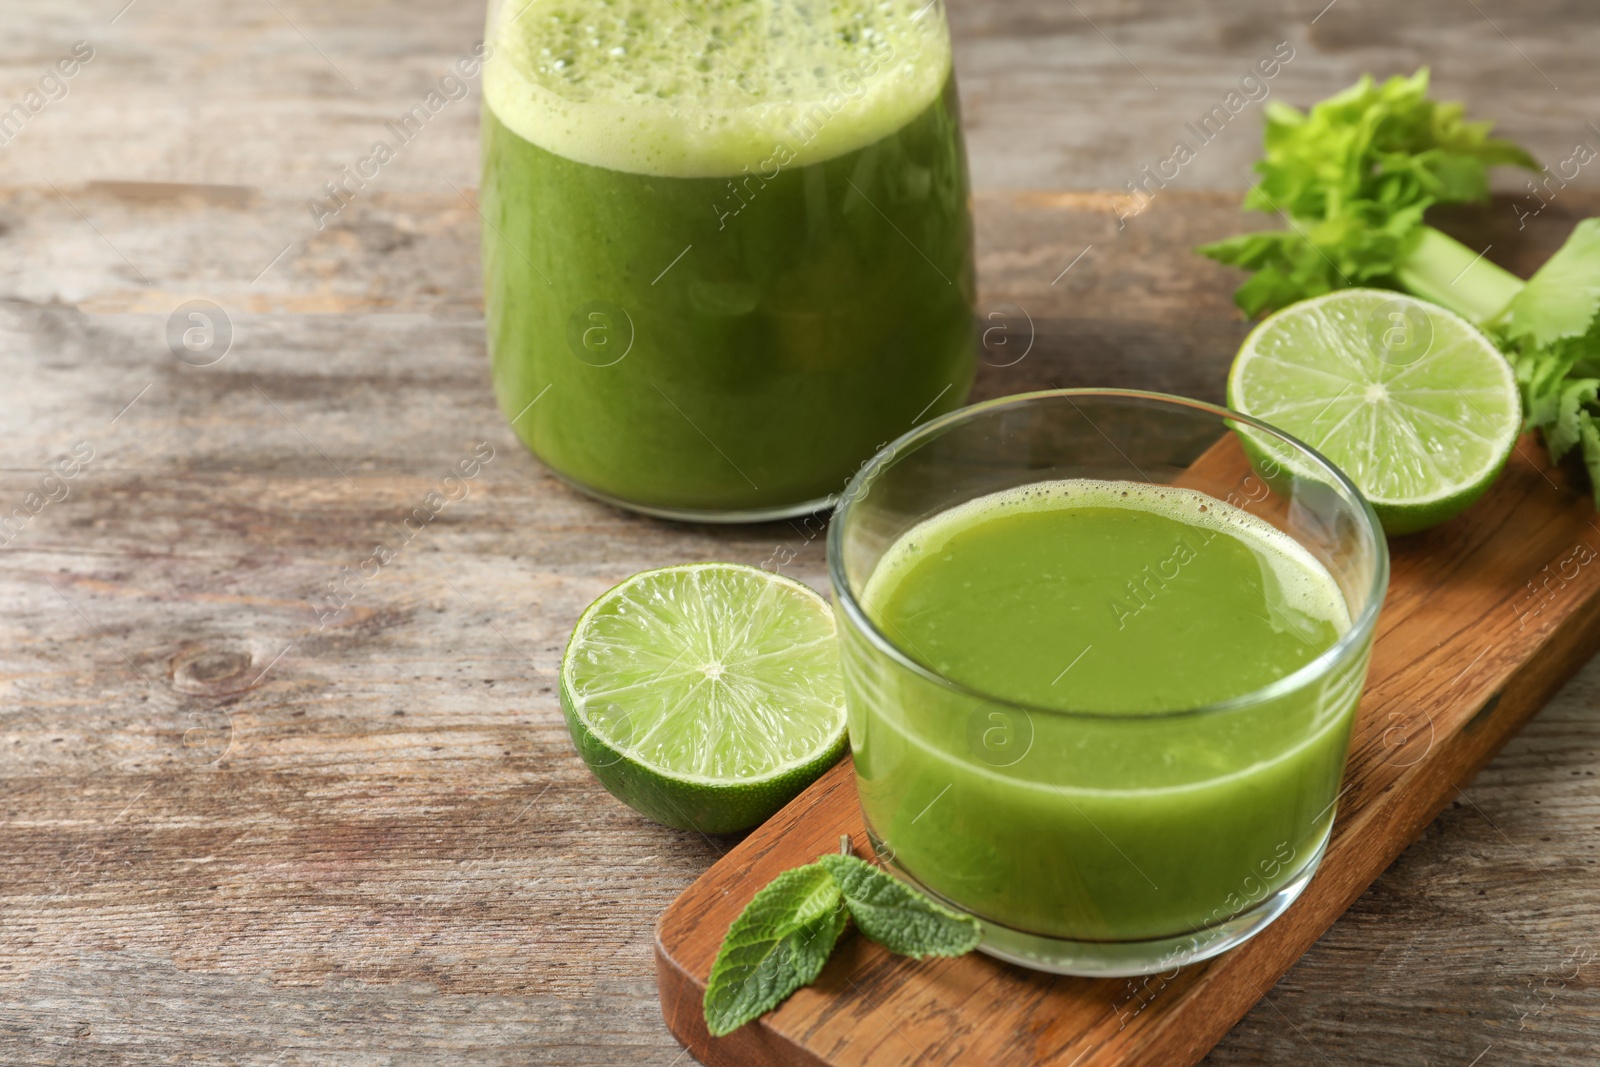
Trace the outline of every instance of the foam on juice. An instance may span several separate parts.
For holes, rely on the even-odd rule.
[[[1314,619],[1330,622],[1340,634],[1351,627],[1348,607],[1335,579],[1303,545],[1261,518],[1195,490],[1173,486],[1088,479],[1071,479],[1037,483],[977,498],[942,513],[914,527],[891,545],[875,568],[863,592],[862,603],[870,612],[899,586],[909,568],[938,552],[950,538],[992,516],[1069,508],[1108,507],[1149,512],[1199,528],[1228,535],[1247,545],[1256,557],[1267,564],[1278,583],[1277,595],[1284,607]]]
[[[951,59],[942,6],[917,0],[504,0],[492,16],[487,36],[491,51],[483,76],[485,101],[504,125],[531,143],[573,161],[633,173],[678,177],[715,177],[818,162],[862,148],[898,130],[932,103],[948,78]]]

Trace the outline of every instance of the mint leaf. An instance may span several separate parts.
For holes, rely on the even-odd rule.
[[[821,856],[819,862],[784,871],[756,894],[730,927],[711,969],[702,1008],[710,1034],[722,1037],[781,1004],[797,989],[814,981],[824,967],[848,919],[853,919],[864,934],[894,952],[920,959],[927,956],[957,956],[974,949],[982,938],[982,928],[975,920],[950,911],[876,867],[848,855]]]
[[[823,855],[817,863],[829,872],[841,891],[849,913],[862,933],[891,951],[920,959],[927,956],[959,956],[974,949],[982,938],[982,929],[976,921],[948,910],[886,872],[853,856]]]
[[[814,981],[825,965],[848,918],[842,903],[840,887],[821,864],[812,864],[782,872],[754,896],[730,927],[711,969],[703,1004],[705,1021],[712,1036],[723,1036],[781,1004],[795,990]]]

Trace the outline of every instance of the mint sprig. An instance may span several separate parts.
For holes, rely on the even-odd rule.
[[[756,894],[730,928],[714,962],[704,1000],[704,1015],[710,1033],[720,1037],[777,1006],[800,987],[811,983],[819,975],[847,921],[840,888],[821,864],[811,864],[783,872]]]
[[[864,935],[895,953],[919,959],[929,956],[958,956],[975,949],[982,937],[981,927],[973,919],[947,910],[913,888],[854,856],[824,855],[818,860],[839,886],[852,919]]]
[[[983,931],[974,919],[954,913],[883,871],[853,856],[829,854],[810,864],[784,871],[756,893],[728,930],[709,975],[703,1008],[708,1031],[722,1037],[779,1005],[797,989],[814,981],[824,967],[849,918],[868,937],[893,952],[917,958],[962,955],[978,946]]]

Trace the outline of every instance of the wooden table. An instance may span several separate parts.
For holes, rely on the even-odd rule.
[[[0,515],[26,515],[1,549],[0,1062],[8,1064],[662,1064],[684,1062],[657,1013],[649,934],[658,911],[731,843],[650,825],[604,793],[571,752],[551,685],[562,641],[581,607],[619,577],[646,566],[708,558],[759,562],[793,552],[787,572],[821,586],[822,546],[786,524],[735,529],[673,526],[616,512],[570,493],[520,449],[493,408],[483,350],[474,207],[476,102],[453,102],[323,231],[305,205],[472,47],[479,15],[472,5],[98,2],[10,8],[0,49],[0,111],[83,39],[95,57],[0,150],[0,427]],[[1133,383],[1214,398],[1243,326],[1229,308],[1232,275],[1182,250],[1237,228],[1236,195],[1257,145],[1258,113],[1246,113],[1141,215],[1119,230],[1108,193],[1169,152],[1168,140],[1280,40],[1297,49],[1272,92],[1303,104],[1373,70],[1434,63],[1439,84],[1555,162],[1578,140],[1600,143],[1593,14],[1581,5],[1344,0],[1293,11],[1260,1],[1169,16],[1158,4],[963,1],[952,10],[976,182],[983,309],[1027,358],[983,371],[982,396],[1051,384]],[[1600,816],[1600,670],[1591,664],[1511,745],[1210,1056],[1220,1064],[1590,1064],[1600,1040],[1600,898],[1593,892]],[[1580,215],[1600,213],[1600,179],[1587,172],[1522,234],[1507,199],[1466,231],[1521,269],[1537,262]],[[481,443],[494,458],[331,620],[309,602],[363,561]],[[211,301],[227,319],[228,350],[173,357],[168,320],[188,300]],[[77,454],[74,477],[46,483],[46,466]]]

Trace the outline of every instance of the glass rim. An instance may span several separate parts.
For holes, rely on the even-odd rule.
[[[1391,565],[1386,536],[1370,503],[1344,472],[1305,442],[1259,419],[1216,404],[1176,395],[1142,390],[1088,387],[1044,390],[1013,394],[961,407],[904,433],[880,449],[847,484],[831,516],[827,542],[827,568],[833,591],[848,621],[897,664],[941,688],[969,698],[1027,714],[1137,723],[1220,714],[1255,706],[1280,697],[1331,671],[1372,633],[1386,593]],[[1303,666],[1261,687],[1221,701],[1166,711],[1127,713],[1051,707],[995,695],[957,681],[919,662],[880,630],[867,615],[843,571],[843,533],[849,511],[867,492],[875,480],[901,455],[957,425],[998,409],[1042,400],[1063,399],[1074,405],[1077,398],[1143,400],[1212,415],[1223,421],[1239,423],[1283,441],[1305,456],[1358,506],[1376,548],[1376,560],[1365,604],[1346,632],[1325,651]]]

